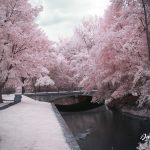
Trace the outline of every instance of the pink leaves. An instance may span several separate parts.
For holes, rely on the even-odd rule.
[[[42,75],[46,75],[50,72],[48,71],[43,71],[44,66],[42,65],[45,65],[45,60],[47,52],[51,49],[52,45],[43,32],[34,21],[35,18],[41,10],[41,8],[32,8],[32,6],[26,1],[28,0],[9,0],[5,1],[0,1],[1,2],[0,9],[0,14],[2,15],[0,21],[0,41],[3,41],[4,44],[0,43],[0,53],[3,57],[2,61],[0,65],[0,82],[4,82],[4,78],[1,78],[3,75],[12,77],[13,75],[14,80],[20,79],[22,77],[27,78],[31,78],[35,77],[38,78]],[[12,67],[7,67],[7,66],[11,66]],[[11,81],[13,83],[12,84],[16,83]]]
[[[91,18],[83,21],[81,25],[75,30],[74,34],[71,39],[66,42],[60,44],[62,47],[64,56],[68,61],[71,67],[74,71],[74,77],[78,77],[77,83],[80,83],[79,86],[84,85],[84,89],[89,89],[95,87],[99,90],[99,97],[102,99],[111,97],[118,98],[123,96],[130,92],[131,88],[133,79],[138,67],[146,63],[147,56],[146,41],[145,33],[142,31],[143,25],[140,20],[143,18],[142,12],[141,5],[139,1],[122,1],[118,0],[112,2],[110,6],[106,12],[103,19],[93,19]]]

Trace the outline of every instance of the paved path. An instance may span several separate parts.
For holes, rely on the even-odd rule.
[[[62,129],[61,128],[53,110],[51,104],[48,103],[35,101],[23,95],[22,102],[6,109],[0,111],[0,150],[68,150],[70,149],[68,145],[65,140]]]

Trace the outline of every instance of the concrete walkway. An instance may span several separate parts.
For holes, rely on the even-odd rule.
[[[0,111],[0,150],[70,150],[69,146],[66,142],[63,132],[58,121],[52,108],[51,104],[42,102],[35,101],[23,95],[22,102],[6,109]]]

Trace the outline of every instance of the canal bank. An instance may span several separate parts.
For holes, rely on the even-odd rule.
[[[119,111],[112,111],[108,109],[104,105],[93,109],[87,110],[83,107],[84,111],[64,112],[60,112],[59,116],[62,115],[65,121],[72,132],[81,149],[82,150],[133,150],[137,150],[136,146],[137,147],[141,141],[140,139],[143,133],[148,135],[150,131],[150,121],[149,119],[141,118],[130,115],[125,115]],[[36,100],[44,101],[48,101],[49,97],[45,96],[41,97],[36,97]],[[72,97],[70,97],[70,101],[73,101]],[[60,100],[60,104],[62,102],[61,98]],[[69,101],[68,97],[66,101]],[[77,106],[80,107],[80,104]]]
[[[73,142],[73,139],[69,142],[66,138],[64,131],[60,125],[60,122],[59,122],[55,112],[54,111],[55,108],[50,104],[48,103],[36,101],[28,97],[24,96],[23,95],[21,103],[19,103],[15,105],[4,110],[0,111],[0,148],[2,150],[56,150],[69,150],[74,149],[72,150],[77,150],[79,149],[78,145],[75,145],[78,143]],[[72,144],[70,143],[73,143],[73,147],[72,149]],[[71,138],[71,133],[70,136]]]

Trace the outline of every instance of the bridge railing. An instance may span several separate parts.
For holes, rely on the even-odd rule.
[[[55,96],[64,95],[73,95],[78,94],[76,95],[83,94],[83,92],[72,92],[68,91],[70,92],[66,91],[61,92],[63,91],[59,92],[44,92],[30,93],[24,93],[24,95],[35,95],[40,96],[44,95],[42,96],[47,95]]]
[[[78,94],[82,94],[86,95],[95,93],[97,90],[93,90],[89,92],[89,93],[85,91],[64,91],[50,92],[43,92],[29,93],[24,93],[24,95],[69,95],[73,94],[74,95],[75,94],[80,95]]]

